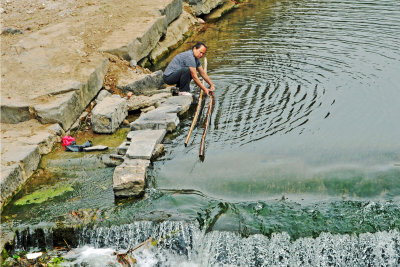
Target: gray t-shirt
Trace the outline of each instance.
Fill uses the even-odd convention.
[[[164,75],[168,76],[175,72],[184,67],[192,67],[196,68],[201,66],[201,63],[199,59],[195,58],[194,53],[193,55],[193,50],[189,50],[179,54],[174,57],[165,70]]]

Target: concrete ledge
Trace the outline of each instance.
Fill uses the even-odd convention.
[[[134,60],[138,62],[149,54],[149,53],[156,45],[160,39],[166,32],[168,23],[165,16],[158,17],[132,17],[132,20],[129,22],[119,30],[113,32],[103,43],[99,50],[110,53],[129,61]]]
[[[122,164],[116,167],[114,172],[113,179],[113,187],[114,193],[116,197],[138,197],[142,195],[144,191],[146,184],[147,175],[147,171],[150,161],[148,160],[134,159],[136,160],[127,160]]]
[[[20,106],[16,105],[8,104],[10,105],[1,105],[1,123],[11,123],[15,124],[21,122],[29,120],[31,117],[29,109],[29,106],[23,105]]]
[[[160,70],[150,74],[146,75],[141,78],[133,80],[121,79],[118,84],[117,87],[122,90],[126,92],[131,92],[136,95],[141,95],[148,91],[153,91],[151,90],[162,88],[164,87],[164,83],[162,78],[163,74],[164,73]]]
[[[24,178],[23,171],[20,165],[15,163],[16,164],[14,164],[10,166],[2,166],[1,171],[0,185],[1,189],[1,200],[0,198],[1,207],[4,205],[8,198],[10,198],[15,190],[17,190],[19,186],[23,183],[25,179]]]

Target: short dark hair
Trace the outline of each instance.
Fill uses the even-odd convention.
[[[199,49],[201,46],[205,46],[203,47],[207,48],[207,46],[205,43],[201,42],[198,42],[191,48],[194,49],[194,48]]]

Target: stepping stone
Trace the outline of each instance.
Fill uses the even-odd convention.
[[[126,159],[124,163],[116,167],[114,172],[113,179],[113,187],[114,193],[116,197],[137,197],[141,196],[144,192],[147,176],[147,171],[150,161],[146,160],[137,159],[133,160]]]
[[[154,110],[147,113],[142,114],[139,118],[130,124],[132,130],[136,130],[151,129],[155,130],[158,129],[165,129],[169,132],[173,131],[179,123],[179,119],[177,115],[178,114],[166,112],[158,108]]]
[[[179,113],[179,115],[181,115],[187,111],[190,107],[193,100],[192,96],[188,96],[174,96],[169,98],[158,107],[158,109],[164,111],[168,113]]]
[[[126,156],[131,159],[145,159],[149,160],[151,159],[156,146],[158,144],[162,141],[166,133],[166,130],[143,130],[139,131],[134,131],[129,133],[127,138],[131,143],[126,153]]]
[[[117,149],[117,153],[120,155],[125,155],[129,147],[130,143],[131,142],[123,142]]]

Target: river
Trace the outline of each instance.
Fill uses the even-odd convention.
[[[73,174],[78,185],[63,198],[39,207],[6,207],[3,219],[32,220],[36,223],[58,219],[73,210],[86,209],[87,213],[98,218],[94,227],[83,228],[77,235],[79,247],[69,259],[75,264],[90,263],[95,266],[107,260],[110,266],[118,265],[111,253],[116,249],[125,249],[139,244],[151,236],[161,242],[152,249],[139,250],[135,256],[141,266],[400,266],[400,4],[399,0],[365,1],[350,0],[336,1],[321,0],[297,1],[282,0],[272,1],[252,0],[229,13],[178,49],[175,54],[189,48],[194,40],[206,41],[208,47],[207,56],[209,74],[216,86],[215,105],[206,141],[205,160],[200,162],[198,155],[204,119],[204,114],[187,147],[183,146],[193,113],[183,119],[176,133],[167,137],[166,154],[156,162],[150,172],[149,188],[143,200],[115,202],[112,191],[112,168],[78,168]],[[59,177],[72,172],[67,168],[57,172]],[[28,237],[20,235],[19,243]]]

